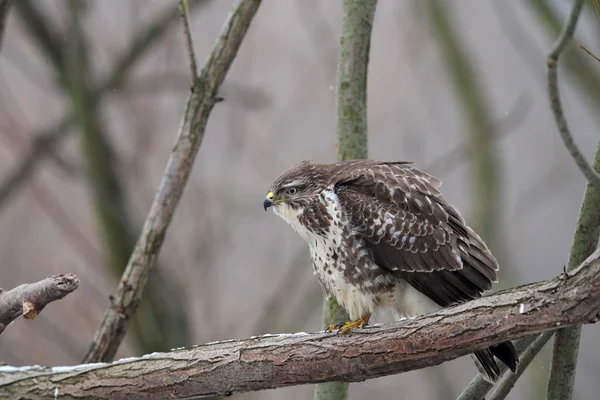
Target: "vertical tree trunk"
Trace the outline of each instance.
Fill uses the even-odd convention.
[[[343,0],[343,22],[338,61],[338,66],[336,88],[336,110],[337,160],[364,159],[368,157],[367,102],[367,80],[371,35],[377,0]],[[348,383],[336,382],[316,384],[315,400],[343,400],[348,398]],[[331,296],[325,301],[323,313],[323,321],[325,325],[347,321],[349,317],[345,310],[336,302],[335,297]]]

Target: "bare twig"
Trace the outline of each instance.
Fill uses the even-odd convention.
[[[587,56],[578,51],[571,51],[568,46],[561,55],[562,67],[567,75],[591,101],[584,101],[584,106],[588,107],[592,115],[599,116],[597,111],[600,106],[600,92],[596,88],[600,87],[600,75],[594,65],[587,62]],[[507,2],[492,2],[498,10],[502,9],[503,21],[501,26],[507,25],[505,30],[511,33],[508,37],[517,51],[533,65],[534,77],[543,87],[547,89],[547,77],[543,78],[542,68],[548,67],[538,61],[544,55],[538,54],[541,50],[529,36],[523,24],[515,23],[521,14],[513,12],[515,7],[508,6]],[[541,26],[545,28],[547,34],[553,38],[558,37],[564,24],[563,17],[560,11],[547,0],[530,0],[523,3],[528,5],[539,20]],[[503,9],[495,4],[501,4],[506,5]],[[522,44],[530,44],[523,48]]]
[[[49,303],[61,299],[78,288],[79,284],[79,279],[73,274],[62,274],[52,276],[35,283],[29,284],[24,284],[7,291],[0,290],[0,334],[4,331],[9,324],[21,315],[27,319],[34,319]]]
[[[598,322],[600,315],[600,249],[565,279],[563,275],[547,281],[521,286],[413,319],[373,326],[341,335],[329,333],[267,335],[241,340],[231,340],[122,360],[109,364],[100,363],[69,367],[48,368],[36,367],[0,367],[0,395],[9,398],[46,398],[56,392],[65,397],[124,398],[133,395],[149,399],[162,398],[189,398],[197,396],[219,395],[320,382],[337,381],[355,382],[437,365],[498,343],[554,329],[558,323],[562,326]]]
[[[525,350],[519,360],[519,368],[515,374],[506,374],[500,382],[498,382],[497,387],[488,399],[489,400],[502,400],[507,396],[514,386],[519,377],[523,374],[527,367],[533,360],[553,335],[552,331],[548,332],[545,332],[537,337],[533,343]]]
[[[4,35],[6,20],[8,16],[9,11],[12,4],[13,0],[0,0],[0,48],[1,50]]]
[[[208,60],[201,72],[188,99],[177,139],[169,159],[160,184],[139,239],[122,277],[112,303],[105,313],[104,319],[85,357],[85,362],[92,362],[112,360],[127,330],[132,315],[140,302],[144,288],[150,272],[157,258],[176,207],[181,197],[203,137],[209,115],[214,105],[218,89],[223,81],[234,59],[253,18],[260,4],[260,0],[241,0],[228,18],[227,23]]]
[[[195,82],[198,72],[196,57],[193,44],[193,40],[190,27],[189,16],[189,7],[188,0],[179,0],[179,7],[181,15],[183,22],[184,32],[190,65],[191,75],[191,83]]]
[[[588,181],[598,190],[600,190],[600,175],[595,172],[587,162],[575,143],[571,133],[562,107],[558,84],[558,60],[560,55],[572,37],[583,5],[583,0],[573,0],[572,7],[570,13],[557,39],[552,46],[546,61],[548,69],[547,74],[547,79],[548,93],[550,105],[561,137],[567,149]]]
[[[600,58],[595,55],[588,49],[583,45],[576,40],[574,39],[570,39],[576,44],[589,55],[593,58],[598,62],[600,62]]]

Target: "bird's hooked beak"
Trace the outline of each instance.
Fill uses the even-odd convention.
[[[268,208],[274,205],[274,201],[273,200],[275,196],[273,192],[269,192],[265,198],[263,204],[264,210],[267,211],[267,207]]]

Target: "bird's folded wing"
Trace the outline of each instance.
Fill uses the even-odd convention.
[[[341,205],[348,213],[354,227],[359,230],[361,236],[372,251],[376,262],[381,266],[394,270],[430,272],[437,270],[458,270],[463,267],[458,248],[457,234],[449,223],[450,218],[438,191],[439,181],[420,172],[407,165],[396,165],[376,164],[347,170],[346,176],[341,176],[336,189]]]

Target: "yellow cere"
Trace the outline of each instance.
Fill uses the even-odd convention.
[[[274,194],[273,192],[269,192],[266,197],[267,199],[272,200],[274,199]]]

